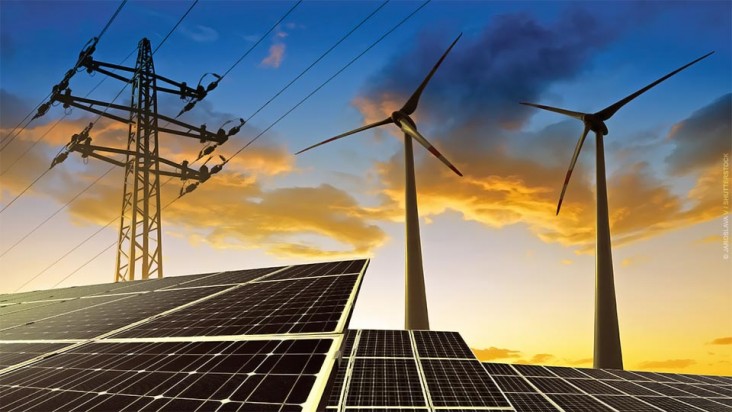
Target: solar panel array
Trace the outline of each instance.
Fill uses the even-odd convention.
[[[0,295],[0,408],[4,411],[49,410],[80,411],[194,410],[287,411],[482,411],[670,411],[732,411],[732,378],[726,377],[486,363],[481,364],[457,332],[366,330],[345,331],[369,260],[347,261],[238,271]]]
[[[331,389],[326,411],[420,411],[472,411],[495,410],[522,412],[613,412],[659,412],[732,411],[732,377],[673,374],[490,363],[480,363],[458,333],[426,331],[353,330],[347,332],[342,350],[342,357],[331,377]]]
[[[514,409],[519,412],[563,411],[568,412],[621,411],[656,412],[660,411],[677,412],[693,412],[706,411],[713,412],[732,411],[732,377],[676,374],[617,370],[608,370],[529,365],[515,365],[492,363],[483,363],[485,369],[508,399]]]
[[[339,349],[368,260],[350,261],[228,272],[5,295],[0,296],[0,404],[3,411],[49,410],[80,411],[103,410],[209,410],[286,411],[315,410],[320,402]]]
[[[342,359],[333,378],[332,389],[327,406],[328,411],[381,411],[386,410],[439,411],[512,410],[511,406],[498,387],[472,353],[459,334],[451,332],[373,330],[348,331],[344,345]]]

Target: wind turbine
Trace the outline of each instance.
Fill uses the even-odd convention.
[[[421,95],[426,86],[442,62],[462,35],[461,33],[444,53],[401,109],[392,113],[388,118],[350,131],[336,136],[311,146],[296,153],[298,154],[332,141],[372,128],[392,123],[401,129],[404,134],[405,158],[405,196],[406,230],[405,301],[405,329],[410,330],[429,330],[429,324],[424,282],[419,223],[412,143],[413,138],[458,175],[462,177],[462,173],[419,133],[415,123],[409,116],[416,110]]]
[[[594,368],[623,369],[622,355],[617,314],[608,212],[603,136],[608,134],[608,129],[605,123],[623,106],[658,84],[715,52],[711,52],[673,71],[634,93],[599,111],[591,114],[531,103],[521,102],[523,104],[558,113],[583,121],[584,129],[574,151],[564,182],[558,204],[556,214],[559,213],[569,180],[588,132],[593,131],[596,137],[596,205],[597,209],[596,226],[596,291],[595,314]]]

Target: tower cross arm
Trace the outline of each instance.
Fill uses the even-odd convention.
[[[134,80],[135,68],[94,60],[89,57],[85,60],[83,65],[89,73],[96,71],[111,77],[122,81],[126,83],[130,83]],[[199,93],[196,89],[190,87],[184,82],[178,82],[164,76],[154,73],[149,73],[158,81],[166,83],[174,87],[176,89],[155,86],[155,89],[159,91],[177,95],[183,98],[190,98],[197,97]],[[134,74],[132,78],[128,78],[117,74],[110,70],[117,70]]]
[[[81,153],[83,157],[92,157],[122,167],[126,166],[125,162],[106,156],[101,153],[121,154],[133,158],[143,157],[134,151],[116,148],[81,143],[71,146],[68,150]],[[186,165],[182,164],[160,157],[153,157],[157,162],[165,164],[173,168],[173,171],[159,170],[155,174],[180,178],[184,180],[189,179],[200,180],[202,175],[199,171],[191,168]]]

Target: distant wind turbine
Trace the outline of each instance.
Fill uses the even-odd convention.
[[[623,364],[617,314],[608,213],[603,137],[609,133],[605,123],[623,106],[663,81],[714,53],[711,52],[673,71],[641,89],[598,112],[591,114],[531,103],[521,102],[522,104],[562,114],[583,121],[584,129],[574,151],[564,182],[556,211],[558,215],[573,170],[585,139],[589,131],[595,132],[596,140],[596,205],[597,209],[596,226],[596,285],[594,363],[595,368],[623,369]]]
[[[405,304],[405,328],[409,330],[429,330],[429,324],[427,306],[425,293],[417,201],[412,143],[413,138],[459,176],[463,174],[419,133],[415,123],[409,116],[416,110],[421,95],[426,86],[442,62],[462,35],[461,33],[452,43],[401,109],[392,113],[388,118],[350,131],[336,136],[311,146],[296,153],[298,154],[332,141],[372,128],[392,123],[399,127],[404,134],[405,156],[405,187],[406,227]]]

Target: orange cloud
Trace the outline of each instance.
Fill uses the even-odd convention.
[[[529,364],[534,365],[545,364],[551,360],[555,359],[555,356],[550,354],[537,354],[528,359],[529,360],[524,359],[520,359],[514,362],[520,364]]]
[[[192,242],[205,243],[217,248],[261,248],[275,255],[309,258],[366,256],[385,241],[385,233],[360,212],[357,201],[345,192],[328,185],[310,188],[281,188],[268,191],[262,188],[258,178],[285,174],[294,170],[294,157],[282,146],[260,144],[243,151],[229,162],[224,170],[163,211],[164,227],[181,236],[181,227]],[[109,165],[91,158],[84,166],[78,154],[72,153],[65,162],[57,166],[34,186],[25,196],[44,196],[63,204],[105,172],[106,176],[69,205],[68,212],[74,223],[82,225],[105,225],[119,216],[122,191],[123,169]],[[3,197],[16,195],[46,169],[62,143],[58,139],[49,141],[43,140],[23,158],[22,164],[14,167],[2,177]],[[94,143],[123,148],[128,131],[112,122],[101,121],[91,130]],[[176,139],[169,145],[161,145],[161,156],[178,161],[195,158],[202,146],[196,139]],[[3,153],[3,159],[14,159],[25,150],[27,141],[48,130],[49,124],[29,129]],[[161,200],[163,205],[177,198],[182,183],[177,179],[161,177]],[[88,123],[88,119],[62,120],[53,131],[70,135],[78,132]],[[213,153],[228,155],[224,146]],[[208,166],[221,162],[215,158]]]
[[[696,244],[721,244],[723,239],[721,235],[711,235],[703,238],[698,239],[693,242]]]
[[[732,345],[732,337],[723,337],[721,338],[717,338],[711,341],[710,344],[715,345]]]
[[[279,68],[283,60],[285,55],[285,51],[286,47],[284,43],[277,43],[270,46],[269,52],[268,56],[261,61],[261,65],[265,67]]]
[[[471,349],[477,358],[482,361],[490,361],[498,359],[516,358],[520,357],[520,351],[493,347],[490,347],[486,349],[479,349],[471,348]]]
[[[697,363],[694,359],[670,359],[669,360],[655,361],[648,361],[638,364],[638,368],[641,370],[670,370],[681,369],[686,368],[693,365]]]

